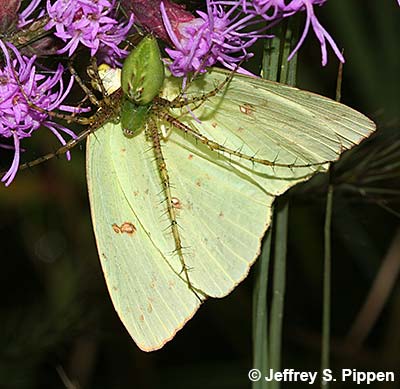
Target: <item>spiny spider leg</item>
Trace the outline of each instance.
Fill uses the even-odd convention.
[[[92,103],[98,107],[97,111],[92,116],[83,118],[72,115],[63,114],[46,110],[38,106],[29,98],[24,89],[14,68],[12,70],[16,82],[29,107],[38,111],[46,114],[51,117],[56,118],[70,122],[75,122],[82,125],[88,125],[89,127],[79,133],[77,137],[69,141],[55,151],[38,158],[30,162],[20,164],[19,170],[21,170],[35,166],[51,159],[70,150],[82,141],[91,133],[95,131],[107,122],[114,120],[119,116],[120,102],[122,94],[121,90],[114,91],[112,100],[106,92],[104,100],[98,100],[92,91],[84,83],[73,67],[70,62],[68,66],[72,76],[78,83]],[[100,80],[99,85],[102,85],[100,77],[92,76],[92,79]],[[97,64],[95,59],[91,62],[95,65],[97,71]]]
[[[192,109],[195,109],[202,104],[202,102],[209,98],[214,96],[223,89],[222,88],[230,82],[241,65],[245,61],[242,59],[235,67],[221,84],[217,86],[211,91],[206,93],[204,93],[200,96],[198,96],[189,99],[185,97],[185,93],[189,86],[191,82],[193,82],[199,73],[199,69],[192,75],[191,79],[174,99],[170,103],[170,108],[178,108],[186,105],[195,103],[200,101],[200,104]]]
[[[291,164],[285,163],[285,164],[274,161],[263,159],[248,155],[220,144],[212,140],[181,122],[167,112],[162,110],[157,112],[158,116],[168,122],[176,128],[189,135],[208,147],[210,150],[231,155],[251,162],[267,166],[275,167],[296,168],[306,168],[316,166],[320,166],[324,164],[331,162],[329,161],[323,161],[315,163],[301,164],[296,164],[295,162]]]
[[[162,152],[159,132],[158,127],[152,118],[150,118],[147,129],[149,138],[151,138],[154,154],[161,180],[164,194],[166,198],[167,208],[168,215],[171,223],[171,229],[175,244],[175,251],[177,254],[181,263],[182,268],[181,272],[182,272],[190,290],[192,290],[201,301],[205,298],[200,298],[198,294],[205,294],[194,287],[189,278],[189,270],[185,262],[181,237],[179,232],[176,212],[173,205],[174,201],[171,191],[171,186],[169,176],[165,159]]]
[[[36,105],[29,97],[26,93],[24,89],[14,68],[12,68],[13,74],[16,82],[29,107],[41,113],[44,113],[53,118],[56,118],[67,121],[69,123],[74,122],[85,125],[92,124],[90,118],[86,118],[76,117],[73,113],[72,115],[64,114],[47,110]]]
[[[88,135],[95,130],[91,127],[90,127],[78,134],[76,138],[70,140],[64,145],[59,148],[55,151],[44,155],[32,161],[24,163],[19,165],[19,170],[23,170],[29,168],[31,168],[47,161],[59,155],[64,154],[68,151],[72,149],[82,141],[87,138]]]
[[[76,122],[82,124],[92,124],[85,118],[75,118],[74,114],[70,115],[49,111],[38,106],[32,101],[26,93],[21,83],[18,75],[14,67],[12,67],[13,76],[19,88],[21,93],[24,97],[29,107],[38,111],[39,112],[44,113],[54,118],[58,118],[65,121],[70,122]],[[9,52],[10,58],[13,55]]]
[[[72,64],[72,60],[71,60],[69,61],[68,62],[68,68],[71,74],[89,99],[92,104],[98,107],[100,107],[101,103],[100,102],[94,94],[92,90],[86,86],[82,79],[76,71]],[[90,74],[88,76],[92,77]]]
[[[88,73],[92,80],[94,80],[97,86],[98,85],[99,86],[101,94],[102,94],[104,104],[108,105],[111,103],[109,94],[105,87],[105,86],[101,78],[100,79],[99,71],[96,58],[92,56],[91,61],[91,65],[88,69]]]
[[[167,104],[169,108],[178,108],[197,103],[201,103],[196,106],[193,109],[197,108],[206,100],[214,96],[222,90],[232,79],[236,71],[232,71],[226,78],[224,81],[223,81],[212,90],[208,92],[202,94],[191,98],[186,98],[182,96],[182,92],[171,101],[169,100]]]
[[[49,153],[30,162],[24,163],[19,166],[19,170],[33,167],[49,160],[57,156],[65,153],[73,148],[85,139],[92,133],[93,133],[107,122],[115,120],[119,115],[119,102],[123,92],[119,90],[114,92],[112,101],[114,101],[113,105],[104,106],[88,119],[91,119],[91,123],[88,127],[78,134],[77,138],[70,139],[67,143],[56,150],[56,151]]]
[[[187,81],[177,97],[180,98],[185,95],[186,91],[190,85],[196,78],[200,73],[202,69],[204,69],[208,66],[205,66],[205,65],[211,54],[209,54],[203,58],[198,68],[191,76],[188,82]],[[232,76],[233,78],[233,74],[237,72],[241,65],[245,60],[246,59],[242,59],[235,67],[231,72]],[[209,49],[209,53],[211,53],[214,45],[214,43],[212,43],[210,48]]]
[[[234,76],[235,70],[226,77],[224,81],[220,83],[217,87],[210,91],[199,96],[194,97],[189,99],[182,98],[182,93],[181,93],[171,101],[157,96],[154,100],[154,106],[157,112],[165,108],[179,108],[186,107],[190,105],[194,104],[194,106],[188,109],[189,113],[193,116],[192,112],[198,108],[208,99],[214,96],[224,88],[224,86],[228,84]],[[166,131],[162,130],[164,139],[168,137],[171,132],[171,130]],[[182,116],[187,114],[187,112],[184,112],[180,115]],[[175,118],[175,120],[179,121],[179,117]],[[196,130],[190,129],[194,132]]]

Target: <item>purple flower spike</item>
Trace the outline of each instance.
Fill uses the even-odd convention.
[[[1,180],[7,187],[12,182],[18,170],[20,155],[20,141],[25,138],[30,137],[32,133],[43,125],[50,129],[63,145],[67,144],[60,132],[63,132],[71,137],[76,138],[74,132],[50,120],[47,111],[59,109],[69,112],[86,112],[87,108],[76,109],[61,104],[70,91],[73,84],[73,76],[65,89],[63,85],[62,75],[65,70],[60,64],[54,74],[48,77],[37,73],[34,64],[36,57],[29,58],[21,55],[15,47],[9,43],[5,44],[0,40],[0,48],[7,64],[0,71],[0,136],[7,138],[13,138],[15,152],[11,167]],[[21,90],[21,87],[29,100],[45,111],[40,111],[30,106]],[[9,50],[13,52],[15,59],[10,59]],[[16,74],[20,84],[19,86],[16,77]],[[69,152],[66,157],[70,159]]]
[[[57,0],[53,5],[47,0],[47,10],[50,20],[44,29],[49,30],[54,27],[56,30],[55,35],[67,44],[57,52],[61,54],[67,52],[71,56],[75,51],[77,47],[80,43],[91,49],[91,56],[94,56],[99,49],[107,52],[112,55],[120,58],[127,53],[117,46],[124,40],[133,24],[133,14],[126,25],[122,25],[115,19],[112,16],[113,9],[115,1],[103,0],[92,1],[84,0]]]
[[[293,3],[299,3],[294,5],[300,9],[305,8],[307,15],[306,22],[303,33],[296,46],[293,51],[288,58],[289,61],[293,57],[300,47],[304,41],[308,33],[310,25],[310,22],[315,34],[320,43],[321,47],[322,61],[322,66],[325,66],[327,63],[327,57],[326,40],[328,42],[335,53],[340,62],[344,63],[345,61],[343,56],[333,39],[320,23],[314,13],[313,3],[320,5],[322,5],[324,1],[320,0],[294,0]]]
[[[28,19],[36,9],[39,5],[41,2],[41,0],[34,0],[30,2],[30,3],[18,16],[18,28],[21,28],[31,23],[35,20],[41,17],[45,14],[45,10],[40,10],[40,12],[38,16],[34,18]]]
[[[250,1],[246,0],[239,0],[245,13],[262,16],[266,21],[270,22],[270,27],[274,26],[280,20],[284,18],[289,17],[300,11],[306,11],[306,23],[302,34],[296,46],[288,58],[289,61],[300,48],[309,32],[310,24],[321,45],[322,61],[324,67],[327,63],[327,54],[326,41],[329,43],[339,60],[343,63],[344,58],[330,34],[325,30],[318,20],[314,12],[314,5],[322,6],[327,0],[254,0]],[[224,3],[231,3],[231,1],[214,1],[215,4]],[[232,1],[232,3],[237,3],[237,1]]]
[[[162,1],[161,4],[161,11],[164,24],[168,34],[175,48],[166,50],[173,61],[169,67],[172,74],[178,77],[186,76],[188,73],[196,71],[203,74],[208,66],[212,66],[218,61],[231,70],[235,68],[235,64],[251,56],[246,49],[262,36],[259,31],[246,32],[245,28],[253,24],[254,16],[237,13],[239,4],[234,5],[226,13],[223,7],[207,0],[207,13],[197,11],[198,17],[188,22],[174,23],[176,28],[172,27],[171,21]]]

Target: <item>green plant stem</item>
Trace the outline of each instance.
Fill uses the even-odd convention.
[[[254,368],[258,368],[264,376],[269,369],[280,370],[281,364],[282,334],[282,327],[284,307],[285,281],[286,273],[286,257],[288,214],[288,201],[282,198],[276,210],[276,230],[272,232],[272,225],[264,245],[257,273],[257,280],[254,291],[254,312],[253,316],[254,324],[253,332],[254,348]],[[297,58],[287,61],[288,56],[293,48],[293,44],[296,40],[292,31],[298,31],[297,25],[289,27],[288,23],[282,23],[274,32],[276,37],[265,41],[262,69],[262,78],[294,85],[296,80]],[[268,335],[267,319],[268,315],[267,300],[267,286],[268,269],[271,253],[271,236],[274,232],[274,259],[273,290],[271,306],[270,330]],[[277,381],[267,382],[262,379],[252,384],[254,389],[269,388],[279,389],[281,383]]]
[[[273,289],[271,309],[270,328],[269,337],[270,341],[269,350],[269,354],[270,368],[276,371],[281,371],[281,359],[282,327],[284,308],[285,282],[286,278],[286,264],[287,242],[288,220],[288,215],[289,203],[283,198],[278,204],[276,208],[276,223],[275,228],[274,251]],[[280,387],[280,382],[276,381],[271,381],[269,387],[275,389]]]
[[[267,300],[268,279],[271,248],[271,229],[267,234],[262,247],[262,252],[257,265],[255,285],[253,291],[253,368],[259,369],[262,374],[268,370],[268,343],[267,339],[268,329],[267,325],[268,321]],[[265,389],[267,382],[261,379],[252,383],[252,389]]]
[[[324,232],[324,263],[323,286],[323,301],[322,324],[321,356],[321,372],[329,367],[330,343],[330,331],[331,309],[331,224],[332,216],[333,194],[333,186],[329,184],[327,196]],[[323,375],[321,373],[321,388],[329,389],[329,382],[322,380]]]

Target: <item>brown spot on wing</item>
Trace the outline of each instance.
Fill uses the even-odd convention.
[[[121,231],[122,233],[133,234],[135,231],[136,233],[136,228],[133,223],[128,222],[124,222],[121,226]]]
[[[115,233],[120,234],[125,233],[129,235],[131,235],[135,233],[136,232],[136,228],[134,224],[130,222],[124,222],[119,226],[115,223],[112,224],[112,227]]]
[[[242,105],[239,105],[239,108],[240,112],[246,115],[252,115],[255,111],[255,109],[253,105],[246,103]]]
[[[182,204],[180,200],[176,197],[172,197],[171,200],[172,206],[176,209],[182,209]]]
[[[111,225],[113,226],[112,227],[114,231],[114,232],[118,234],[119,233],[121,233],[121,230],[119,226],[115,223]]]

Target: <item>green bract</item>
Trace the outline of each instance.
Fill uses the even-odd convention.
[[[164,66],[162,62],[158,45],[155,38],[151,36],[147,36],[135,47],[125,60],[123,66],[121,77],[121,84],[124,94],[133,102],[139,105],[147,105],[158,95],[163,84],[165,75],[164,70]]]

